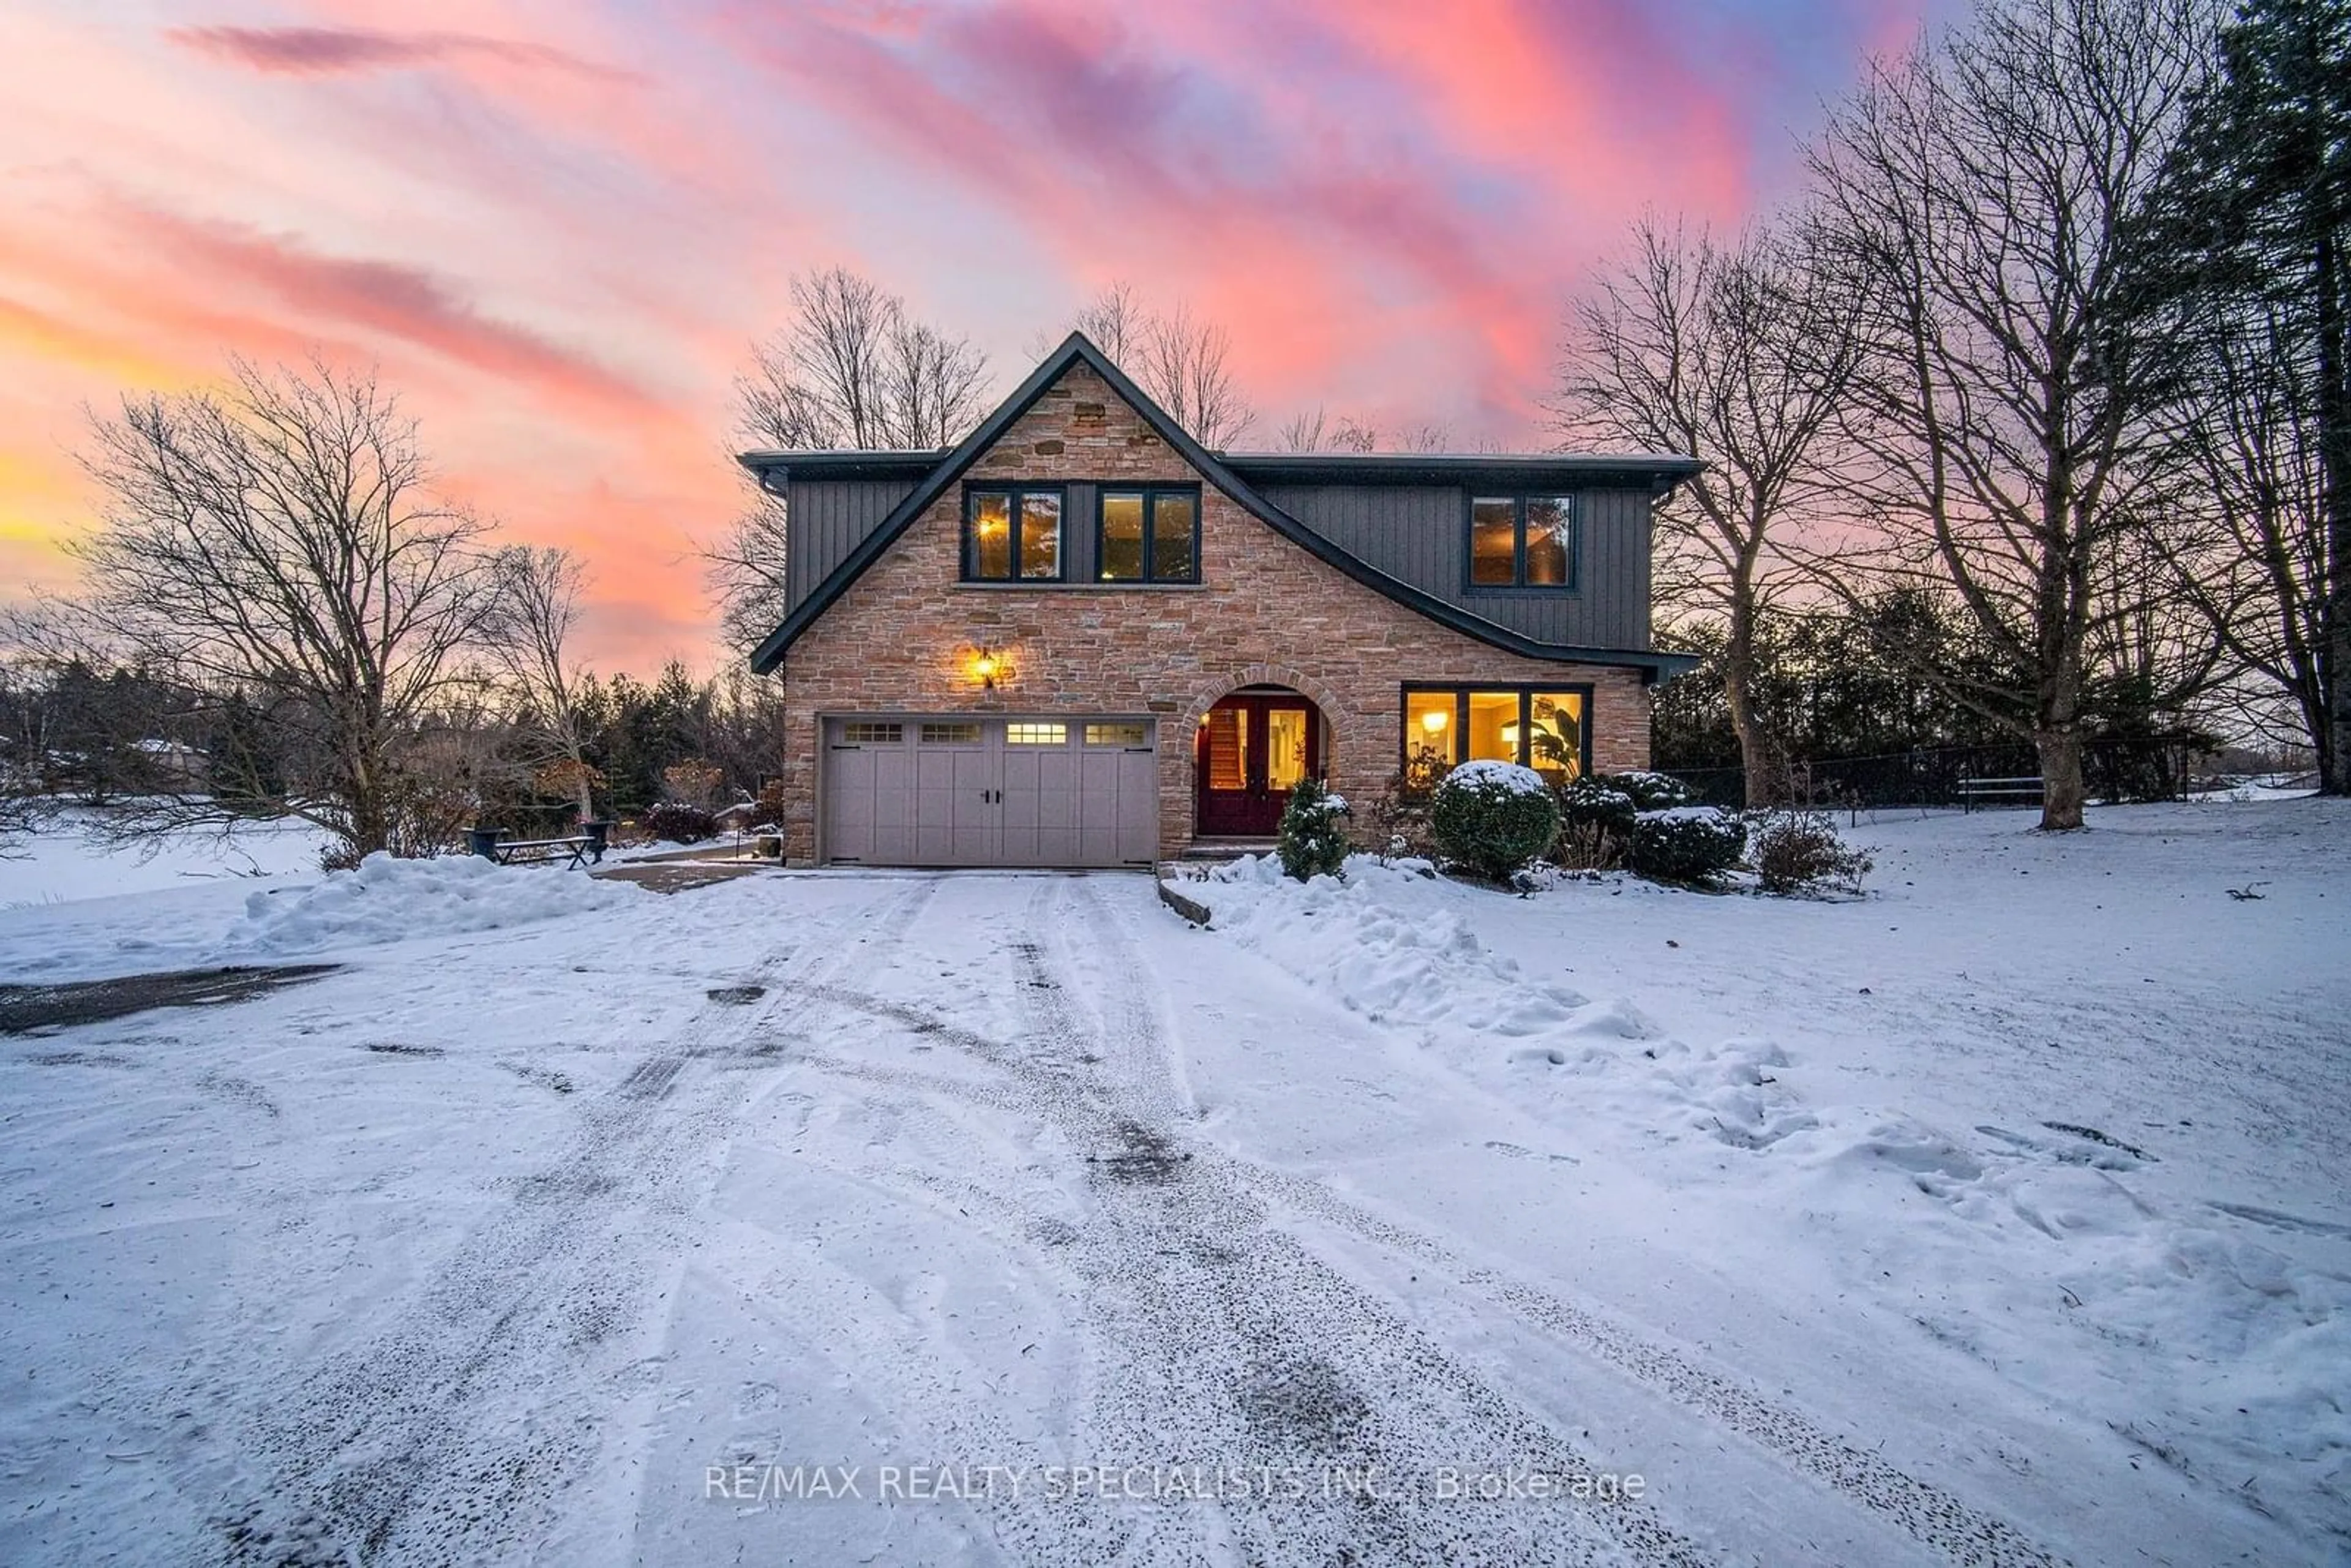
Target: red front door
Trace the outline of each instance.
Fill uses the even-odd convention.
[[[1196,742],[1197,831],[1201,837],[1262,837],[1275,834],[1290,791],[1301,779],[1320,774],[1319,719],[1313,706],[1301,695],[1249,695],[1228,697],[1210,709],[1198,731]]]

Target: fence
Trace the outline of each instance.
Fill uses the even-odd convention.
[[[1959,787],[1962,779],[2036,776],[2040,770],[2037,756],[2029,744],[1922,749],[1864,757],[1818,759],[1792,764],[1796,793],[1805,802],[1844,810],[1892,807],[1957,807],[1963,803]],[[2185,741],[2168,738],[2094,740],[2085,747],[2085,788],[2092,800],[2106,803],[2180,799],[2187,791],[2199,749]],[[1744,805],[1745,770],[1732,768],[1661,770],[1688,785],[1698,802],[1734,808]]]

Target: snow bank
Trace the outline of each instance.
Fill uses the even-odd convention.
[[[1247,856],[1212,873],[1202,896],[1213,913],[1215,929],[1338,998],[1345,1006],[1375,1022],[1420,1027],[1452,1055],[1493,1037],[1517,1041],[1545,1035],[1573,1041],[1581,1051],[1592,1032],[1620,1039],[1643,1035],[1646,1024],[1629,1013],[1593,1004],[1574,990],[1527,976],[1519,964],[1485,947],[1458,913],[1438,906],[1452,884],[1437,883],[1424,861],[1384,862],[1361,853],[1347,860],[1345,878],[1316,877],[1303,883],[1287,877],[1272,856]]]
[[[332,873],[312,886],[255,894],[246,901],[245,916],[225,935],[221,950],[225,956],[265,956],[507,927],[624,904],[649,895],[632,884],[590,877],[579,871],[502,866],[474,855],[404,861],[381,852],[368,856],[356,870]]]
[[[1742,1147],[1790,1129],[1777,1111],[1763,1104],[1759,1067],[1785,1061],[1773,1046],[1743,1042],[1700,1052],[1670,1040],[1637,1008],[1622,997],[1595,999],[1538,976],[1481,943],[1457,901],[1501,902],[1496,894],[1435,879],[1424,862],[1386,862],[1358,854],[1347,861],[1345,880],[1320,876],[1303,884],[1285,876],[1271,857],[1246,857],[1212,873],[1204,894],[1217,931],[1329,992],[1374,1022],[1420,1026],[1426,1043],[1475,1076],[1515,1077],[1531,1065],[1614,1076],[1641,1102],[1638,1114],[1685,1127],[1699,1127]]]

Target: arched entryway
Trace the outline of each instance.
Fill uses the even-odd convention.
[[[1323,775],[1329,739],[1323,716],[1313,701],[1291,687],[1266,684],[1244,686],[1217,700],[1202,714],[1195,736],[1196,835],[1207,840],[1270,837],[1276,833],[1287,796],[1301,779]]]

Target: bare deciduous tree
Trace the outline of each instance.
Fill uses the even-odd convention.
[[[1071,323],[1072,329],[1082,333],[1114,363],[1139,374],[1144,363],[1144,347],[1151,327],[1151,316],[1132,284],[1122,280],[1108,285],[1077,313]],[[1041,359],[1056,345],[1050,340],[1033,345],[1032,357]]]
[[[1757,807],[1784,799],[1791,784],[1783,749],[1760,717],[1753,697],[1761,619],[1790,578],[1774,535],[1809,508],[1836,478],[1829,440],[1858,354],[1852,317],[1788,229],[1756,228],[1725,240],[1645,218],[1635,228],[1631,254],[1576,304],[1552,412],[1556,428],[1572,442],[1687,453],[1708,463],[1660,512],[1660,577],[1686,606],[1721,616],[1725,627],[1721,668],[1727,710],[1740,749],[1748,804]]]
[[[1844,425],[1869,461],[1857,466],[1848,493],[1886,545],[1876,563],[1896,580],[1949,587],[2007,674],[1924,669],[1959,699],[2032,740],[2041,761],[2044,829],[2074,829],[2083,823],[2085,716],[2092,649],[2144,595],[2112,596],[2116,553],[2170,513],[2156,424],[2176,364],[2133,284],[2133,227],[2160,176],[2187,101],[2210,61],[2212,19],[2201,0],[2013,0],[1980,10],[1967,37],[1876,68],[1854,99],[1835,111],[1811,160],[1823,206],[1822,240],[1850,289],[1865,348]],[[1834,563],[1817,562],[1824,586],[1846,586]],[[2147,694],[2158,706],[2187,695],[2177,689]]]
[[[513,546],[496,552],[495,591],[485,623],[486,640],[509,700],[530,745],[529,763],[543,776],[559,773],[569,787],[581,821],[592,820],[595,769],[587,762],[588,728],[581,710],[582,674],[571,657],[568,643],[580,618],[579,599],[587,576],[582,563],[565,548]]]
[[[1148,306],[1131,284],[1120,280],[1105,287],[1071,319],[1071,328],[1082,333],[1197,441],[1212,449],[1229,445],[1254,422],[1255,414],[1235,383],[1228,370],[1229,335],[1222,326],[1198,319],[1183,301],[1165,310]],[[1032,349],[1040,355],[1053,345],[1040,340]]]
[[[757,481],[745,476],[750,491],[742,509],[717,538],[700,548],[705,584],[719,620],[721,638],[727,647],[747,654],[782,622],[788,604],[786,558],[789,546],[789,520],[784,499],[758,488]]]
[[[947,447],[963,439],[985,411],[987,398],[986,357],[967,340],[912,319],[904,301],[855,273],[838,267],[792,279],[793,319],[754,350],[751,366],[737,379],[737,434],[748,444],[782,449],[930,450]],[[789,522],[782,499],[762,491],[746,476],[747,503],[720,536],[699,549],[726,643],[741,651],[756,646],[783,618]]]
[[[2196,371],[2178,433],[2202,490],[2201,531],[2160,539],[2179,593],[2230,655],[2271,692],[2283,694],[2298,721],[2294,737],[2314,747],[2325,778],[2333,734],[2325,670],[2328,540],[2328,491],[2308,359],[2291,340],[2295,333],[2273,301],[2210,301],[2197,329]]]
[[[18,841],[39,828],[57,805],[45,778],[50,745],[50,706],[45,699],[43,674],[34,659],[20,653],[0,657],[0,709],[10,721],[0,731],[0,858],[21,854]]]
[[[1233,382],[1228,370],[1229,335],[1223,327],[1196,319],[1186,304],[1179,303],[1149,318],[1144,336],[1138,379],[1176,421],[1204,445],[1216,449],[1231,444],[1253,421],[1255,414]]]
[[[266,371],[240,361],[222,390],[125,398],[118,415],[96,419],[85,465],[106,497],[100,527],[68,548],[85,568],[86,591],[65,608],[76,633],[209,701],[235,703],[241,743],[214,751],[205,783],[115,803],[126,829],[224,821],[260,808],[303,818],[332,832],[346,863],[373,851],[430,852],[445,828],[452,787],[435,769],[427,740],[437,710],[473,681],[463,655],[479,640],[496,586],[489,558],[477,545],[487,526],[433,497],[415,427],[371,376],[327,368]]]
[[[961,440],[985,410],[986,356],[967,341],[911,319],[904,300],[857,274],[837,267],[792,279],[793,319],[755,350],[751,367],[737,380],[738,430],[751,442],[783,449],[841,448],[883,450],[941,448]]]
[[[1293,418],[1281,428],[1280,450],[1301,453],[1322,452],[1370,454],[1383,450],[1409,453],[1444,453],[1453,448],[1450,426],[1431,421],[1406,427],[1391,439],[1378,427],[1353,415],[1343,415],[1332,424],[1321,404]]]

